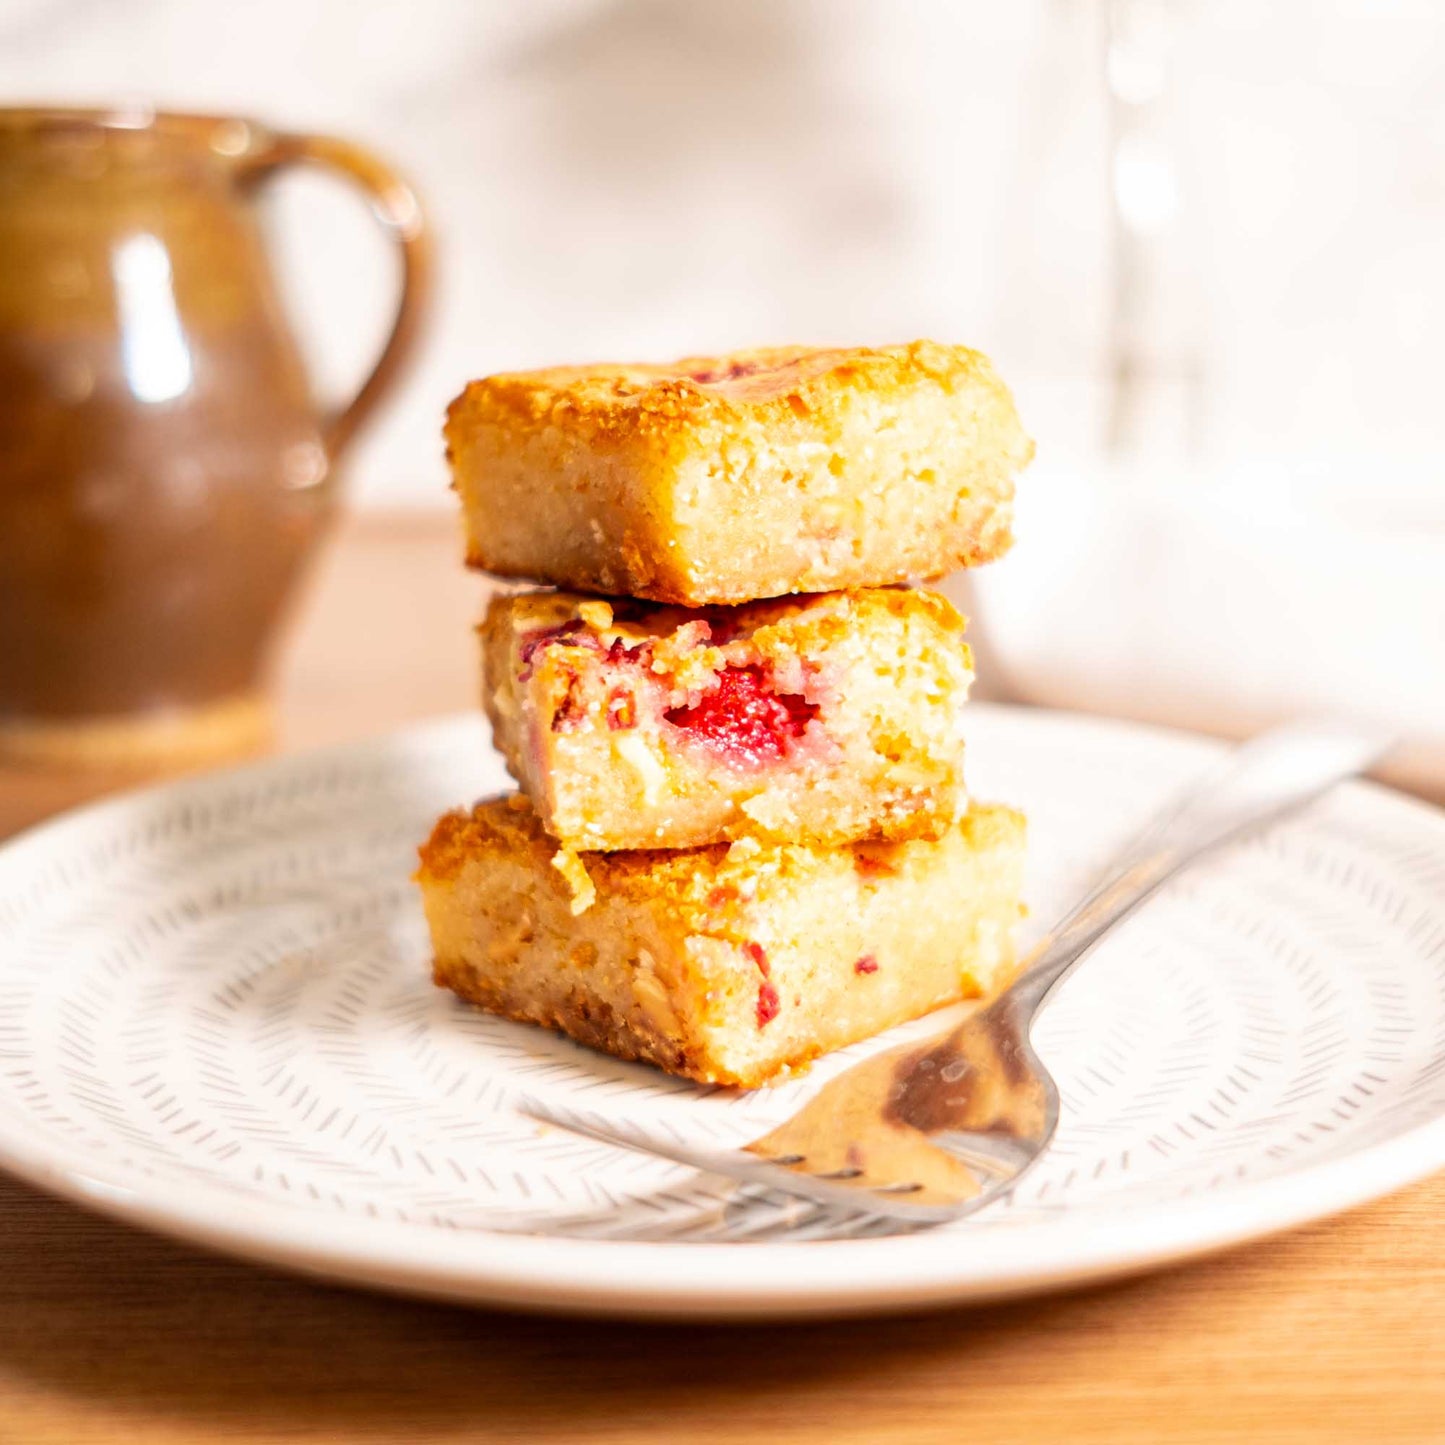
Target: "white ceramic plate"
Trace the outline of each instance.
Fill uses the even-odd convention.
[[[426,937],[409,877],[416,845],[438,812],[503,784],[480,721],[465,717],[345,750],[275,762],[127,796],[58,820],[0,849],[0,1165],[53,1192],[179,1238],[340,1280],[465,1301],[620,1314],[705,1317],[834,1314],[994,1298],[1135,1271],[1258,1236],[1372,1198],[1445,1165],[1445,815],[1377,789],[1354,785],[1177,883],[1099,949],[1039,1025],[1038,1047],[1062,1083],[1065,1116],[1055,1149],[1014,1200],[957,1225],[913,1237],[809,1244],[641,1244],[562,1236],[560,1220],[591,1211],[693,1210],[700,1192],[687,1171],[536,1127],[510,1111],[514,1088],[739,1142],[762,1131],[863,1050],[833,1056],[804,1079],[749,1095],[699,1089],[467,1009],[429,984]],[[1212,744],[1133,726],[973,706],[969,715],[974,792],[1022,804],[1032,817],[1030,901],[1043,918],[1143,815],[1212,756]]]

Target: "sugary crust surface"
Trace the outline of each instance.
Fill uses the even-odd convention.
[[[963,620],[948,600],[929,591],[883,588],[766,601],[703,611],[545,591],[495,598],[482,625],[484,700],[499,748],[551,834],[574,849],[689,847],[746,837],[820,844],[939,835],[964,805],[960,719],[972,673]],[[740,681],[761,696],[778,731],[756,735],[743,715],[732,732],[710,714],[706,731],[689,724]]]
[[[1024,821],[1010,809],[976,805],[938,840],[831,848],[743,843],[690,850],[559,855],[525,800],[515,795],[444,816],[422,849],[418,876],[433,942],[435,982],[494,1012],[551,1028],[623,1059],[640,1059],[701,1081],[753,1087],[822,1054],[962,997],[994,992],[1013,967],[1011,933],[1020,911]]]
[[[776,348],[681,360],[669,365],[604,365],[496,375],[470,384],[450,407],[444,433],[466,518],[468,562],[487,571],[575,588],[694,605],[903,582],[993,560],[1009,546],[1014,476],[1033,455],[1008,393],[985,356],[966,348],[923,341],[904,346],[830,350]]]

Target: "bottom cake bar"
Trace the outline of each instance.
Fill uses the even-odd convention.
[[[828,1052],[958,999],[996,992],[1013,973],[1012,930],[1020,915],[1025,823],[1009,808],[976,804],[938,839],[823,847],[746,842],[681,850],[574,854],[559,851],[520,794],[443,816],[422,848],[418,876],[432,939],[436,983],[498,1015],[551,1028],[621,1058],[642,1060],[703,1082],[752,1087]]]

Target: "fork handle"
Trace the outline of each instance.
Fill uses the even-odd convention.
[[[1207,852],[1310,801],[1340,781],[1365,771],[1392,747],[1394,736],[1366,725],[1335,719],[1320,719],[1282,726],[1261,734],[1233,750],[1162,813],[1112,861],[1088,892],[1040,941],[1015,984],[1000,997],[1021,1020],[1030,1020],[1054,989],[1104,933],[1155,892],[1169,878]]]

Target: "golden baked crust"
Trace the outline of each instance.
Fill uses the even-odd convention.
[[[1013,968],[1011,931],[1019,915],[1025,821],[1010,809],[976,805],[939,839],[826,848],[746,842],[695,849],[561,855],[524,799],[515,795],[444,816],[420,851],[419,881],[432,938],[435,982],[502,1016],[551,1028],[619,1057],[642,1060],[704,1082],[752,1087],[824,1053],[963,997],[994,992]]]
[[[924,590],[881,587],[697,610],[554,591],[495,597],[482,627],[484,696],[496,743],[551,834],[574,849],[686,848],[744,837],[834,845],[866,838],[935,837],[963,807],[961,711],[973,673],[962,618],[946,598]]]
[[[465,508],[468,563],[504,576],[528,577],[566,587],[693,605],[904,582],[995,559],[1009,546],[1014,476],[1033,455],[1008,393],[985,356],[966,348],[922,341],[905,346],[838,350],[776,348],[686,359],[669,365],[600,365],[498,375],[471,383],[449,408],[445,432],[454,481]]]

